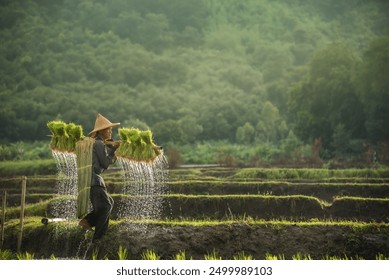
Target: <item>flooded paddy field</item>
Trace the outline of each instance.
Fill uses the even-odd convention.
[[[152,250],[162,259],[174,259],[176,255],[185,252],[186,258],[203,259],[210,254],[215,254],[223,259],[232,259],[243,255],[258,259],[273,257],[291,259],[296,256],[307,256],[313,259],[324,259],[334,257],[353,259],[375,259],[389,256],[389,176],[387,170],[352,170],[324,171],[320,169],[242,169],[213,167],[169,170],[165,175],[162,191],[140,192],[130,188],[123,190],[123,174],[117,170],[111,170],[104,175],[108,189],[115,201],[110,227],[93,258],[117,259],[119,247],[126,248],[128,259],[141,259],[145,251]],[[53,255],[59,258],[92,258],[91,252],[87,252],[91,233],[80,228],[74,215],[68,215],[64,221],[41,224],[42,217],[53,218],[59,217],[58,209],[66,208],[67,213],[75,212],[75,196],[58,192],[58,179],[54,176],[34,176],[28,178],[25,213],[26,217],[22,247],[22,251],[33,253],[36,258],[48,258]],[[11,177],[0,179],[0,188],[8,193],[3,250],[15,251],[19,224],[20,198],[20,178]],[[154,188],[150,183],[144,182],[144,188]]]

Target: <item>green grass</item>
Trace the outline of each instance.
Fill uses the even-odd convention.
[[[241,199],[239,200],[248,199],[264,199],[262,200],[270,199],[274,200],[293,199],[298,199],[311,200],[316,202],[322,206],[323,207],[331,205],[315,197],[302,195],[282,195],[278,196],[272,195],[263,195],[241,194],[218,195],[196,195],[174,194],[169,194],[164,196],[164,197],[169,198],[176,198],[184,200],[189,199],[205,199],[210,200],[214,199],[218,200],[227,199]]]
[[[384,254],[380,253],[376,255],[376,260],[389,260],[389,256],[385,256]]]
[[[25,214],[24,212],[25,217],[30,216],[40,216],[42,217],[47,216],[48,212],[49,205],[52,204],[62,201],[76,198],[69,196],[56,196],[53,198],[49,199],[37,202],[38,203],[26,204],[25,207]],[[20,216],[20,206],[16,206],[14,207],[7,207],[6,212],[7,217],[12,219]]]
[[[268,252],[266,252],[265,256],[265,260],[285,260],[285,256],[283,255],[273,255]]]
[[[121,260],[126,260],[128,256],[128,253],[126,248],[124,248],[121,244],[118,249],[118,259]]]
[[[246,253],[245,252],[242,252],[238,253],[239,254],[233,256],[233,259],[236,260],[254,260],[254,258],[250,255],[246,255]]]
[[[174,256],[174,260],[191,260],[192,258],[193,257],[188,258],[186,254],[185,250],[183,250],[179,252]]]
[[[300,168],[246,168],[238,170],[234,177],[240,179],[278,179],[276,180],[285,179],[319,179],[321,180],[333,178],[389,178],[389,168],[385,167],[381,167],[376,169],[371,168],[359,169],[336,169],[332,170],[328,169]]]
[[[368,202],[368,201],[385,202],[389,202],[389,198],[374,198],[356,197],[347,196],[343,196],[341,197],[337,197],[334,199],[334,203],[336,201],[347,200],[364,201]]]
[[[338,256],[325,255],[317,259],[320,260],[363,260],[363,258],[358,257],[354,258],[347,256],[348,255]],[[291,257],[292,260],[314,260],[314,258],[312,258],[310,254],[306,254],[299,252],[298,252]],[[269,253],[266,253],[265,258],[265,260],[284,260],[286,259],[284,255],[282,254],[277,255],[273,255]],[[379,254],[376,256],[376,260],[387,260],[383,254]]]
[[[16,254],[16,258],[19,260],[34,260],[34,253],[25,252],[23,253],[18,253]]]
[[[142,260],[159,260],[160,258],[160,256],[154,251],[150,249],[148,249],[143,252],[142,252],[141,256]]]
[[[27,176],[40,174],[41,175],[56,174],[57,171],[56,166],[54,159],[40,159],[42,160],[26,161],[0,161],[0,176],[4,176],[8,177],[12,176],[23,175]]]
[[[309,254],[305,254],[298,252],[296,254],[292,256],[292,260],[312,260],[311,256]]]
[[[13,253],[9,250],[0,250],[0,260],[12,260],[13,258]]]
[[[363,182],[366,180],[354,181],[351,178],[346,181],[341,182],[337,181],[326,180],[320,181],[301,181],[293,182],[295,181],[277,180],[263,180],[243,180],[245,181],[230,179],[225,179],[203,180],[198,179],[196,180],[186,180],[168,181],[169,186],[174,186],[195,187],[199,185],[203,185],[211,187],[215,187],[232,186],[230,185],[239,186],[303,186],[309,186],[314,185],[318,187],[339,186],[356,186],[354,187],[363,186],[381,186],[388,187],[389,183],[383,183],[381,179],[376,179],[377,182],[370,182],[370,180],[375,180],[370,178],[369,182]],[[357,178],[354,179],[357,180]]]
[[[9,250],[0,250],[0,260],[32,260],[36,259],[33,253],[25,252],[15,253]],[[340,256],[325,255],[317,259],[320,260],[364,260],[360,257],[353,258],[346,255]],[[143,252],[142,257],[143,260],[160,260],[161,258],[152,250],[147,249],[147,250]],[[214,248],[211,252],[204,255],[204,260],[222,260],[222,258]],[[292,260],[315,260],[310,254],[305,254],[298,252],[291,257]],[[268,252],[265,255],[264,260],[286,260],[285,255],[283,254],[274,255]],[[247,255],[243,252],[241,252],[233,256],[233,260],[254,260],[253,256]],[[176,260],[192,260],[193,258],[186,255],[185,251],[181,251],[175,255],[173,259]],[[376,255],[375,260],[389,260],[389,257],[381,253]],[[98,260],[99,251],[96,249],[94,249],[91,256],[91,260]],[[54,254],[50,255],[50,260],[59,260]],[[118,254],[118,260],[125,260],[128,258],[122,258],[125,256]],[[107,260],[106,255],[101,259]],[[123,250],[126,251],[125,247]]]
[[[222,257],[220,256],[218,256],[218,252],[214,249],[213,248],[212,252],[210,252],[205,255],[204,254],[204,259],[207,260],[222,260]]]
[[[310,221],[304,221],[276,220],[270,220],[254,219],[250,217],[246,217],[245,219],[223,220],[200,220],[188,219],[184,220],[180,219],[170,220],[145,220],[123,221],[125,220],[117,221],[112,221],[113,224],[127,223],[129,222],[134,224],[138,223],[154,225],[171,226],[188,226],[199,227],[218,226],[240,224],[244,224],[252,226],[270,226],[280,228],[278,227],[298,226],[302,227],[319,226],[332,227],[330,226],[345,227],[357,228],[366,229],[371,229],[373,230],[378,228],[382,230],[389,231],[389,223],[383,223],[367,222],[343,220],[335,221],[337,220],[323,220],[313,219]]]

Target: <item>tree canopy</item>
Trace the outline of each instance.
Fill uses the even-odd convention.
[[[48,132],[46,122],[55,119],[82,124],[86,133],[90,131],[98,112],[113,121],[119,121],[130,126],[151,127],[158,142],[194,143],[198,141],[227,140],[232,143],[252,144],[265,143],[284,144],[288,141],[311,143],[320,137],[325,148],[334,153],[343,149],[345,139],[376,144],[388,140],[389,132],[387,128],[389,99],[388,69],[389,51],[389,3],[383,1],[333,0],[329,1],[187,0],[115,0],[109,1],[87,0],[33,0],[19,1],[5,0],[0,3],[0,33],[2,40],[0,47],[0,120],[3,129],[0,142],[44,140]]]

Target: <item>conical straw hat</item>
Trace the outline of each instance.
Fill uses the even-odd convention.
[[[112,127],[116,127],[120,125],[120,123],[111,123],[110,121],[100,114],[98,114],[96,119],[94,128],[88,135],[93,137],[94,136],[96,132]]]

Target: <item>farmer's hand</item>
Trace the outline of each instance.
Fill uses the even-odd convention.
[[[122,141],[114,141],[113,143],[113,147],[118,148],[120,146],[121,142]]]
[[[108,139],[110,140],[105,140],[105,144],[108,146],[115,147],[113,148],[118,148],[120,146],[121,142],[119,139],[119,141],[115,141],[112,139]]]

